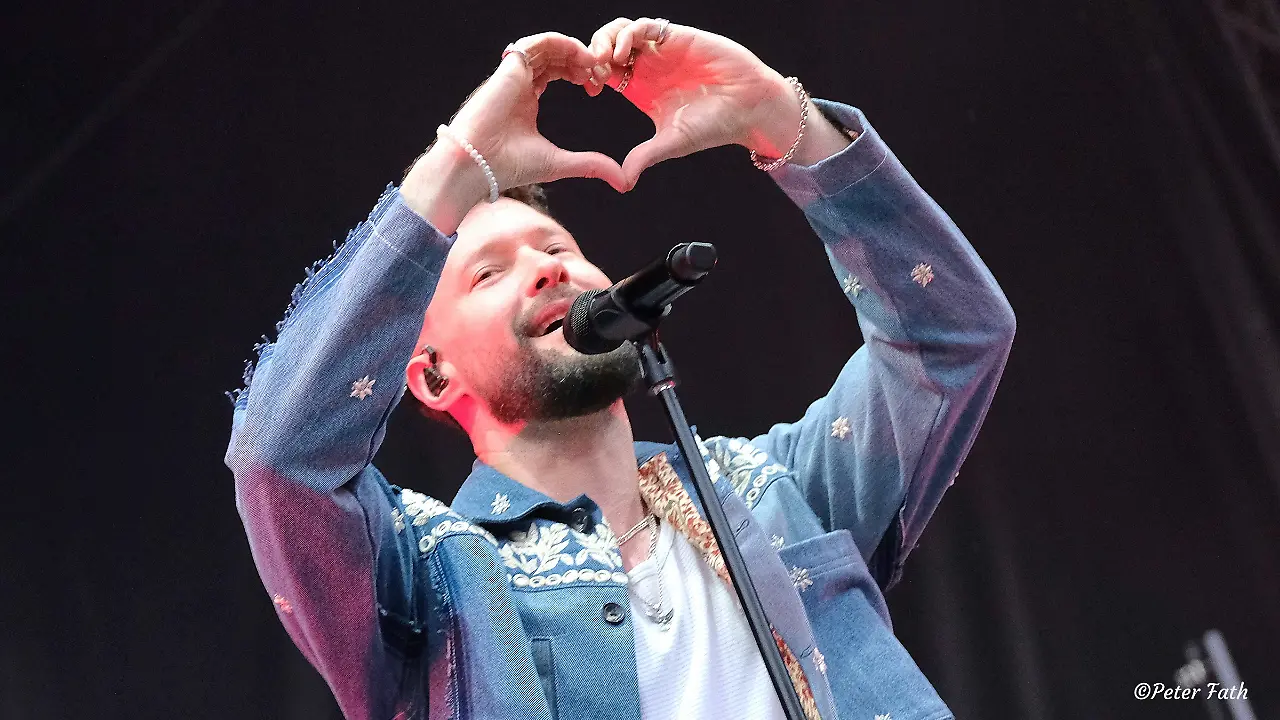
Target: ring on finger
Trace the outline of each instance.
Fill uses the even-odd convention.
[[[527,69],[531,69],[531,64],[527,52],[516,47],[514,43],[510,43],[504,50],[501,57],[504,60],[509,55],[514,53],[518,55]]]
[[[638,53],[638,48],[633,47],[630,52],[623,75],[615,89],[618,93],[622,93],[628,85],[632,77],[636,60]]]
[[[657,37],[654,41],[655,45],[660,44],[666,39],[667,34],[670,23],[669,19],[661,18],[656,19],[661,23]]]

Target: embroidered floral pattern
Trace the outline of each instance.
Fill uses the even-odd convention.
[[[432,518],[442,515],[446,515],[459,519],[463,519],[454,512],[444,503],[436,499],[406,488],[400,491],[401,500],[405,508],[405,514],[414,518],[412,525],[419,526],[425,525]]]
[[[884,714],[879,714],[875,715],[875,720],[892,720],[889,713]]]
[[[851,433],[851,426],[847,417],[838,417],[831,425],[831,436],[837,439],[844,439]]]
[[[922,287],[927,287],[928,284],[934,280],[934,274],[930,265],[925,263],[921,263],[914,267],[911,273],[911,279]]]
[[[392,515],[398,533],[403,529],[405,517],[412,517],[412,525],[416,527],[425,526],[435,518],[443,516],[454,519],[440,522],[419,537],[418,543],[420,552],[427,553],[431,551],[439,540],[449,533],[471,533],[485,538],[490,544],[497,545],[496,539],[485,529],[467,521],[442,502],[436,499],[406,488],[400,491],[401,501],[404,505],[404,515],[400,516],[394,510]]]
[[[703,456],[717,463],[717,469],[726,474],[729,478],[736,494],[742,497],[748,508],[753,508],[764,490],[774,477],[788,472],[783,466],[769,462],[767,453],[739,439],[733,438],[713,438],[711,453]]]
[[[533,574],[545,572],[555,568],[562,559],[568,565],[574,565],[574,556],[562,552],[568,545],[569,528],[561,523],[552,523],[540,529],[534,521],[527,531],[517,531],[510,534],[510,541],[500,546],[499,553],[507,567],[520,570],[525,573]]]
[[[405,529],[404,514],[397,508],[392,508],[390,514],[393,521],[393,528],[396,533],[401,533]]]
[[[842,287],[845,293],[857,298],[863,289],[863,286],[857,278],[851,275],[845,279]]]
[[[808,569],[793,566],[789,573],[791,580],[798,591],[802,592],[814,584],[810,577]]]
[[[352,384],[352,388],[350,396],[361,400],[366,398],[372,394],[372,387],[377,380],[371,379],[366,375]]]
[[[508,579],[514,586],[522,588],[527,587],[531,588],[550,587],[577,582],[613,583],[625,585],[630,581],[625,573],[618,571],[583,569],[571,569],[561,573],[551,573],[543,575],[508,574]]]
[[[419,539],[419,550],[423,553],[429,553],[441,539],[448,534],[463,533],[474,534],[484,538],[491,544],[497,546],[497,541],[488,531],[465,520],[450,521],[445,520],[432,527],[430,531],[422,535]]]
[[[660,453],[639,467],[639,486],[642,497],[652,512],[669,523],[686,538],[707,564],[726,583],[730,582],[724,562],[709,525],[699,514],[690,497],[683,487],[677,474],[664,453]]]
[[[790,677],[792,684],[795,688],[807,720],[821,720],[814,695],[800,663],[782,637],[771,627],[772,633]]]
[[[785,543],[785,541],[783,537],[779,535],[771,535],[771,546],[777,549],[781,549]]]
[[[827,672],[827,666],[823,654],[815,647],[812,653],[812,658],[816,668],[825,676]]]
[[[593,533],[584,533],[573,530],[563,523],[543,523],[531,522],[527,530],[511,532],[506,542],[499,543],[498,552],[505,566],[518,572],[508,574],[508,579],[515,587],[528,588],[550,587],[573,582],[607,582],[626,584],[628,579],[622,569],[622,559],[618,550],[616,538],[607,523],[598,523]]]
[[[612,569],[622,567],[622,559],[618,549],[617,539],[612,530],[607,523],[601,523],[596,526],[595,532],[589,534],[576,531],[572,531],[572,535],[582,547],[575,556],[574,561],[581,566],[587,559],[591,559]]]
[[[497,493],[494,500],[492,501],[491,508],[493,514],[501,514],[510,509],[510,501],[507,495],[501,493]]]
[[[286,614],[292,614],[293,610],[291,603],[283,596],[279,594],[275,594],[273,597],[273,603],[278,607],[280,611]]]

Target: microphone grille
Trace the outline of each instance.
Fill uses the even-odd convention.
[[[569,345],[583,354],[600,354],[612,351],[621,345],[623,341],[615,341],[600,337],[595,331],[592,325],[592,306],[594,298],[607,291],[596,289],[583,292],[573,302],[563,327],[563,333]]]

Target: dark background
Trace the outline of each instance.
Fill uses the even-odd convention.
[[[661,16],[733,37],[816,95],[860,105],[925,188],[955,217],[999,279],[1019,316],[1019,336],[983,433],[890,600],[899,635],[960,718],[1207,718],[1200,703],[1132,699],[1137,682],[1171,682],[1185,642],[1213,626],[1225,631],[1259,718],[1280,718],[1280,183],[1208,11],[1196,0],[1032,3],[994,0],[851,3],[724,0],[625,7],[530,3],[99,3],[90,9],[45,2],[0,10],[0,246],[3,250],[7,422],[0,555],[0,717],[9,718],[335,718],[325,685],[288,641],[257,578],[234,507],[231,475],[221,464],[241,362],[280,315],[303,268],[355,225],[516,37],[551,28],[584,38],[618,14]],[[721,268],[668,322],[665,336],[682,369],[686,409],[705,434],[751,434],[801,413],[860,342],[854,319],[799,211],[733,147],[655,166],[626,197],[588,180],[552,185],[554,209],[604,271],[619,278],[679,240],[717,241]],[[565,84],[544,96],[542,126],[552,140],[621,157],[651,128],[613,92],[594,100]],[[459,438],[402,411],[378,462],[393,480],[448,499],[467,471],[471,454]],[[656,407],[632,402],[641,437],[668,437]]]

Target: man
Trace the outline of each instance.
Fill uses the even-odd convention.
[[[565,177],[597,177],[623,192],[654,162],[733,142],[749,148],[812,222],[867,338],[825,395],[797,423],[777,425],[756,439],[710,438],[703,453],[808,718],[934,720],[952,715],[892,634],[882,590],[892,584],[972,443],[998,381],[1014,332],[1013,314],[994,280],[954,225],[914,182],[857,110],[815,101],[735,42],[695,28],[645,18],[608,23],[586,45],[554,32],[521,39],[373,214],[297,292],[275,343],[264,346],[249,386],[237,396],[228,463],[258,569],[283,623],[350,718],[779,718],[781,711],[675,447],[634,442],[621,398],[638,380],[636,356],[629,346],[599,357],[569,349],[558,326],[577,293],[610,285],[565,229],[531,204],[497,194]],[[479,460],[450,507],[417,492],[390,486],[371,463],[403,384],[430,412],[447,415],[467,432]],[[653,119],[657,132],[618,164],[603,155],[562,151],[537,134],[535,119],[541,90],[558,78],[580,84],[593,96],[613,86]]]

